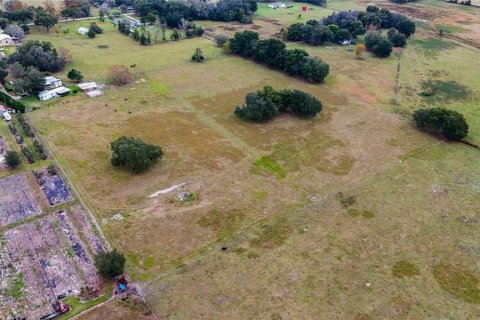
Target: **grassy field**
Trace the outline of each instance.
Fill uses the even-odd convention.
[[[421,29],[401,55],[379,60],[366,53],[363,60],[355,60],[352,48],[339,46],[310,47],[299,43],[288,47],[304,49],[330,63],[330,72],[325,84],[314,85],[236,56],[228,55],[204,37],[144,47],[121,34],[108,22],[101,25],[105,32],[96,39],[34,31],[30,38],[50,41],[57,47],[69,47],[74,60],[59,76],[63,79],[70,68],[80,69],[86,79],[105,83],[109,66],[116,64],[132,66],[136,82],[123,88],[107,87],[104,96],[92,100],[82,95],[58,100],[27,114],[94,213],[112,245],[126,253],[129,274],[143,285],[147,300],[159,318],[186,319],[228,318],[293,319],[373,319],[476,318],[480,315],[478,279],[478,199],[479,150],[464,145],[447,142],[414,129],[409,116],[414,110],[426,106],[444,106],[463,112],[470,124],[469,142],[480,144],[478,65],[473,63],[479,51]],[[268,84],[276,88],[302,89],[321,99],[324,109],[318,117],[307,121],[285,114],[266,124],[244,123],[233,116],[234,107],[242,103],[245,94]],[[110,141],[122,135],[131,135],[162,146],[166,156],[145,174],[135,175],[109,165]],[[296,16],[261,6],[254,25],[264,36],[277,32],[280,26],[295,22]],[[309,11],[311,15],[360,5],[335,1],[325,9]],[[198,193],[199,199],[183,203],[176,197],[180,191]],[[207,61],[198,65],[189,61],[196,48],[201,48]],[[218,33],[228,29],[226,23],[200,22]],[[182,188],[153,197],[158,191],[183,183]],[[68,24],[72,30],[83,23]],[[233,29],[245,27],[232,24]]]

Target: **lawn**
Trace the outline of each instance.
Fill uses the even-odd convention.
[[[70,68],[81,70],[87,80],[106,82],[109,65],[120,64],[130,66],[137,82],[125,87],[108,87],[102,97],[90,99],[84,96],[69,97],[27,114],[98,220],[110,243],[126,253],[128,273],[142,285],[149,303],[159,318],[302,319],[315,317],[365,319],[388,318],[475,318],[480,311],[476,302],[475,237],[478,227],[475,200],[478,196],[478,150],[462,144],[448,143],[414,128],[409,115],[418,108],[431,105],[447,106],[463,112],[471,124],[468,141],[479,144],[480,126],[478,119],[478,65],[471,64],[477,53],[472,49],[433,38],[422,30],[400,55],[380,60],[366,53],[363,60],[355,60],[351,47],[335,46],[312,47],[302,44],[291,45],[329,62],[331,73],[323,84],[311,84],[234,55],[229,55],[203,37],[142,47],[106,23],[100,25],[106,31],[96,39],[34,31],[30,38],[50,41],[57,47],[70,47],[74,60],[60,75],[63,79]],[[325,109],[314,119],[300,119],[287,113],[265,124],[246,123],[233,117],[234,107],[243,103],[245,95],[266,85],[307,91],[321,100]],[[162,146],[165,156],[146,173],[135,175],[110,165],[110,141],[122,135],[131,135]],[[260,15],[288,24],[293,16],[282,13],[268,14],[261,3]],[[196,48],[201,48],[207,61],[199,64],[189,61]],[[198,193],[198,199],[186,202],[179,200],[180,192]],[[204,22],[214,33],[227,24]],[[428,90],[436,93],[427,100],[417,93]],[[348,2],[333,2],[331,6],[346,7]],[[254,24],[266,22],[262,17]]]

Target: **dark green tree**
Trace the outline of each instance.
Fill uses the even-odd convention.
[[[162,157],[163,153],[161,147],[152,144],[148,144],[137,138],[132,137],[122,136],[111,143],[112,155],[111,162],[113,166],[120,166],[127,167],[135,173],[139,173],[145,171],[159,159]]]
[[[13,151],[7,151],[6,155],[5,156],[5,162],[9,168],[13,169],[18,167],[21,163],[20,157],[19,156],[17,152]]]
[[[90,25],[88,32],[87,31],[87,36],[90,38],[94,38],[96,37],[96,33],[94,28],[91,26]]]
[[[254,60],[275,67],[279,68],[284,66],[285,62],[286,45],[280,40],[271,38],[273,39],[270,39],[256,41],[253,45],[252,50]]]
[[[126,260],[123,254],[116,249],[111,250],[113,251],[107,252],[101,252],[94,257],[94,262],[100,275],[105,279],[112,279],[117,276],[123,274]]]
[[[75,69],[72,69],[68,72],[67,77],[71,80],[77,82],[81,82],[83,80],[83,76],[80,71],[79,71]]]
[[[309,54],[304,50],[302,49],[293,49],[291,50],[287,50],[285,54],[285,56],[284,71],[288,73],[288,74],[295,75],[302,74],[302,69],[303,65],[308,59]]]
[[[133,33],[132,36],[135,41],[139,41],[141,37],[140,33],[138,29],[139,28],[135,28]]]
[[[171,36],[170,36],[172,40],[177,41],[181,38],[181,35],[178,29],[173,29]]]
[[[387,33],[387,37],[394,47],[404,47],[406,44],[407,43],[405,35],[404,35],[401,33],[397,32],[397,30],[392,28]]]
[[[41,12],[36,15],[34,22],[35,25],[45,27],[47,32],[54,26],[58,23],[58,18],[54,15],[49,13],[43,12]]]
[[[345,41],[351,40],[351,36],[349,31],[345,29],[340,29],[335,35],[335,41],[338,43]]]
[[[234,37],[229,40],[230,44],[230,48],[231,52],[245,56],[250,57],[252,53],[251,47],[254,42],[258,41],[259,38],[257,33],[253,31],[247,30],[246,31],[240,32],[235,33]]]
[[[373,46],[372,51],[375,55],[376,56],[382,58],[389,57],[393,49],[392,46],[391,42],[386,39],[382,39],[380,42]]]
[[[245,99],[245,104],[242,106],[237,106],[235,110],[235,115],[240,118],[246,120],[257,122],[265,122],[271,119],[279,113],[278,107],[270,100],[263,97],[256,92],[248,93]]]
[[[311,82],[322,82],[329,73],[329,65],[321,60],[320,58],[315,57],[313,58],[309,58],[302,66],[302,74],[305,79]]]
[[[308,93],[297,90],[294,90],[289,93],[289,108],[291,111],[296,113],[302,117],[309,118],[316,116],[322,109],[322,105],[320,101],[315,98],[315,97]]]
[[[418,127],[427,131],[438,132],[442,134],[447,138],[453,140],[460,140],[467,136],[469,128],[468,124],[464,116],[456,111],[446,109],[444,108],[439,107],[433,108],[419,109],[414,113],[413,118],[417,126]]]
[[[408,19],[403,19],[396,27],[399,32],[403,34],[408,38],[413,34],[416,32],[416,27],[414,22]]]

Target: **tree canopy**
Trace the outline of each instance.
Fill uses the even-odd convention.
[[[94,262],[100,275],[106,279],[112,279],[117,276],[123,274],[126,260],[123,254],[116,249],[111,250],[113,251],[107,252],[101,252],[94,257]]]
[[[122,166],[130,169],[135,173],[143,172],[153,165],[156,161],[162,157],[163,153],[161,147],[151,144],[146,143],[139,139],[132,137],[122,136],[111,143],[112,155],[111,162],[113,166]]]
[[[8,61],[9,64],[16,62],[20,63],[24,68],[31,66],[38,68],[41,72],[57,72],[62,70],[66,64],[65,58],[61,55],[57,53],[57,51],[50,42],[42,42],[36,40],[32,41],[28,41],[18,47],[16,52],[9,56]]]
[[[68,72],[67,77],[71,80],[77,82],[81,82],[83,80],[83,76],[80,71],[79,71],[75,69],[72,69]]]
[[[261,90],[247,94],[244,105],[236,107],[234,114],[239,118],[255,122],[265,122],[270,120],[281,112],[292,112],[302,117],[309,118],[313,117],[322,110],[322,105],[320,101],[308,93],[297,90],[276,90],[269,86],[266,86]]]
[[[447,138],[453,140],[460,140],[467,136],[469,128],[468,124],[463,115],[456,111],[438,107],[434,108],[419,109],[414,113],[413,118],[417,126],[422,129],[429,131],[438,132],[442,134]]]
[[[19,156],[17,152],[13,151],[7,151],[5,157],[5,162],[9,168],[13,169],[18,167],[21,163],[20,157]]]

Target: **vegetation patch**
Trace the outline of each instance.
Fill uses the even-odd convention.
[[[375,218],[375,213],[371,211],[365,210],[360,210],[352,208],[351,208],[347,211],[350,216],[355,217],[361,216],[368,219]]]
[[[436,25],[436,27],[438,30],[442,30],[443,32],[452,33],[462,33],[468,31],[468,30],[461,27],[450,25]]]
[[[214,209],[211,210],[197,221],[198,224],[203,227],[212,229],[216,234],[218,240],[222,240],[231,236],[235,231],[239,229],[242,223],[245,218],[245,213],[238,209],[234,209],[224,212]]]
[[[151,87],[158,93],[162,95],[167,95],[168,93],[168,89],[163,85],[159,82],[154,80],[152,80],[148,82]]]
[[[335,197],[337,197],[336,198],[344,208],[347,208],[351,206],[356,203],[356,201],[355,196],[350,196],[346,195],[341,192],[338,192]]]
[[[398,261],[393,265],[392,270],[392,274],[396,277],[409,277],[416,276],[420,274],[420,271],[416,265],[407,261],[403,260],[399,261]]]
[[[433,266],[432,271],[435,278],[442,288],[454,296],[469,303],[480,304],[480,295],[479,280],[473,271],[463,268],[462,266],[445,264],[440,264]]]
[[[451,80],[446,81],[442,80],[429,80],[422,83],[422,91],[419,95],[427,99],[438,101],[465,100],[466,100],[472,96],[472,91],[467,87],[455,81]]]
[[[269,249],[277,247],[282,246],[290,236],[293,230],[288,222],[287,218],[283,217],[272,224],[262,226],[258,235],[249,242],[252,247],[268,248]]]
[[[257,174],[262,172],[271,174],[280,179],[286,177],[287,173],[288,172],[270,157],[268,156],[264,156],[259,159],[255,161],[252,167],[252,172]]]
[[[5,294],[7,296],[11,297],[15,299],[19,299],[22,295],[23,293],[23,289],[25,285],[24,280],[23,273],[19,273],[15,279],[14,279],[12,284],[6,289]]]
[[[440,38],[428,38],[426,39],[414,39],[410,41],[410,43],[427,52],[428,53],[434,53],[434,51],[452,49],[458,46],[454,42],[446,41]]]

